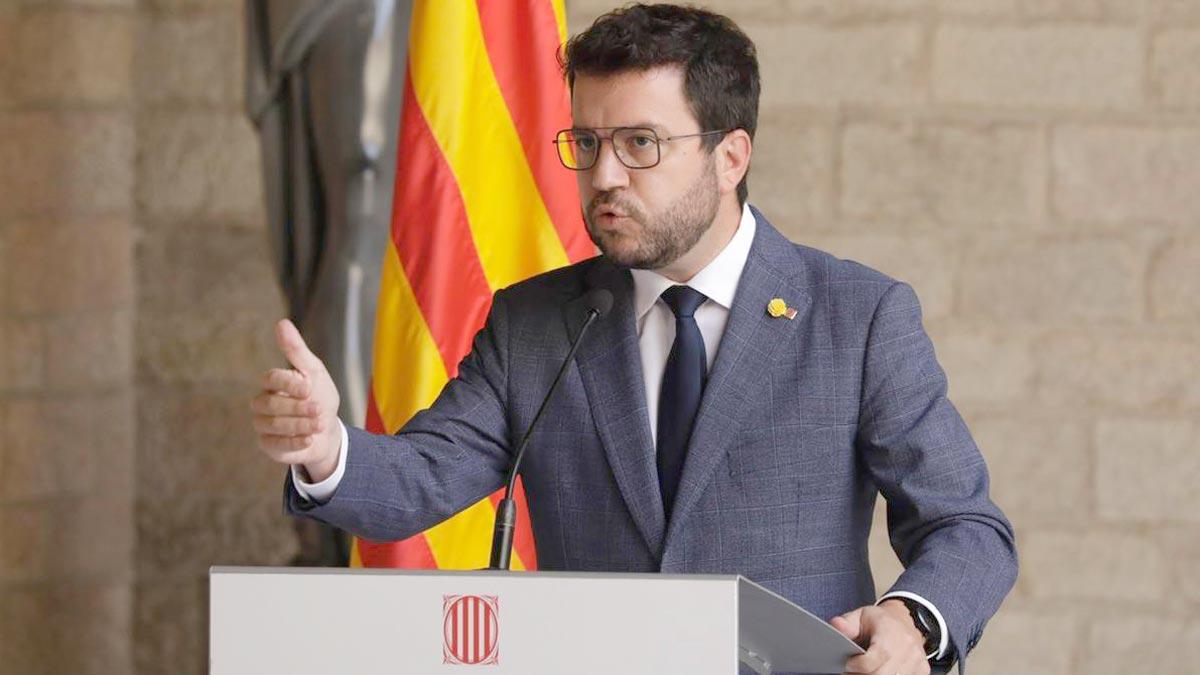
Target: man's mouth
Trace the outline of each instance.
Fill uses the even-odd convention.
[[[594,212],[594,217],[598,218],[607,217],[614,219],[627,217],[627,214],[611,207],[599,207]]]

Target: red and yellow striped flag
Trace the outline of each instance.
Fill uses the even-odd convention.
[[[572,175],[560,166],[551,141],[556,130],[570,126],[569,96],[554,55],[566,36],[563,0],[416,0],[413,10],[401,123],[390,245],[385,254],[377,313],[372,381],[366,427],[376,433],[394,433],[416,412],[432,403],[470,348],[473,335],[483,325],[494,290],[595,254],[580,217],[578,190]],[[497,493],[421,534],[400,542],[378,543],[357,539],[352,551],[351,566],[480,569],[488,564]],[[512,568],[533,569],[536,563],[527,509],[522,495]]]

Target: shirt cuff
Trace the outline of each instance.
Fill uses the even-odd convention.
[[[934,605],[924,598],[914,593],[903,591],[893,591],[882,596],[876,604],[879,604],[890,598],[906,598],[917,602],[929,609],[935,618],[938,624],[940,635],[940,642],[936,651],[927,655],[927,659],[939,659],[944,656],[948,646],[949,638],[947,627],[943,617]]]
[[[341,480],[346,468],[346,458],[348,451],[348,435],[345,425],[338,419],[340,431],[340,445],[338,451],[337,465],[334,472],[326,479],[318,483],[312,483],[306,482],[307,474],[300,465],[291,465],[292,479],[294,487],[301,497],[312,502],[323,504],[329,501]]]

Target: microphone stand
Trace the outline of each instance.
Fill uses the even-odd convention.
[[[587,330],[594,321],[607,312],[606,304],[611,308],[612,296],[606,291],[601,291],[608,298],[589,302],[588,316],[559,370],[548,392],[520,443],[510,470],[504,496],[498,504],[493,536],[489,570],[509,570],[516,524],[516,506],[512,496],[520,464],[533,432],[548,406],[549,401],[559,385]]]

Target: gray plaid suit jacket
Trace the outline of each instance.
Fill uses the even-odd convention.
[[[983,459],[958,412],[947,398],[947,381],[922,324],[920,306],[912,288],[873,270],[788,241],[756,209],[757,231],[695,423],[671,522],[664,518],[645,398],[632,297],[632,275],[600,257],[547,273],[496,293],[488,319],[454,378],[434,403],[391,437],[350,429],[345,475],[329,502],[317,505],[301,498],[287,478],[286,510],[314,517],[371,540],[397,541],[434,525],[502,486],[515,441],[526,430],[585,316],[582,297],[592,287],[608,288],[616,298],[611,313],[591,327],[530,445],[523,469],[540,569],[742,574],[827,619],[876,600],[866,545],[877,493],[885,497],[891,544],[906,569],[891,589],[915,592],[937,606],[948,626],[952,648],[961,663],[1015,581],[1017,564],[1012,526],[988,497],[988,473]],[[777,296],[799,311],[793,320],[770,317],[764,308]]]

